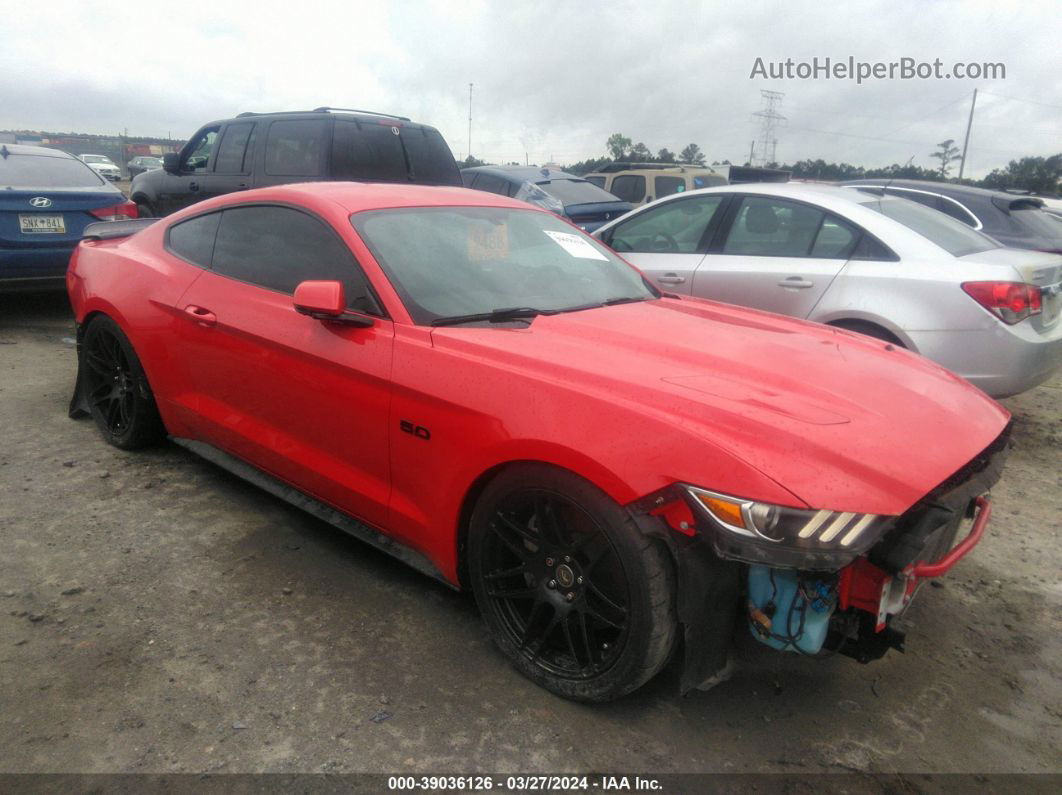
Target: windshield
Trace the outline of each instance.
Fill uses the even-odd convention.
[[[906,199],[890,198],[883,198],[861,203],[866,207],[876,211],[902,224],[930,241],[954,256],[959,257],[1001,247],[996,241],[941,212]]]
[[[607,202],[615,202],[620,201],[613,194],[609,193],[585,180],[558,179],[549,181],[540,181],[536,183],[541,189],[560,200],[564,205]]]
[[[619,299],[646,300],[658,296],[640,274],[600,244],[550,214],[532,210],[473,207],[442,207],[382,210],[355,214],[350,220],[384,270],[416,323],[427,326],[443,318],[490,313],[500,309],[519,307],[551,312],[588,308]]]
[[[35,155],[10,154],[7,158],[0,158],[0,188],[78,188],[97,187],[106,183],[98,174],[85,164],[72,158]]]

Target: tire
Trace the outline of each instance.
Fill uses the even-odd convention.
[[[623,509],[593,485],[571,473],[545,465],[528,463],[510,466],[489,483],[478,500],[470,520],[468,546],[470,583],[493,641],[525,677],[560,696],[578,701],[601,702],[621,697],[646,683],[665,666],[677,638],[674,568],[665,546],[644,535]]]
[[[907,348],[896,336],[887,330],[871,322],[855,320],[849,321],[840,321],[830,324],[831,326],[861,334],[895,345],[902,348]]]
[[[140,198],[135,201],[138,213],[138,217],[143,218],[148,218],[155,217],[154,211],[150,204],[144,199]]]
[[[132,450],[156,443],[165,438],[165,430],[143,368],[129,340],[112,319],[101,315],[93,319],[86,330],[81,345],[81,388],[88,403],[90,414],[107,442],[121,449]]]

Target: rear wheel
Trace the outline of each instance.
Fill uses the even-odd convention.
[[[521,673],[540,685],[564,697],[587,701],[606,701],[631,692],[654,676],[665,664],[676,638],[673,568],[666,549],[640,532],[628,514],[600,490],[573,474],[544,465],[524,464],[503,471],[483,492],[472,515],[469,539],[469,569],[475,597],[496,644]]]
[[[83,339],[81,352],[82,388],[92,416],[105,439],[114,446],[124,449],[135,449],[161,440],[166,434],[143,368],[128,339],[115,322],[106,316],[98,316],[90,322]]]
[[[137,207],[138,217],[145,218],[155,217],[155,211],[147,200],[142,197],[138,197],[134,201]]]

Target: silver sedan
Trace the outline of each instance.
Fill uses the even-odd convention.
[[[927,356],[998,398],[1022,392],[1048,379],[1062,364],[1062,256],[1003,247],[991,238],[939,212],[910,201],[831,186],[788,183],[729,186],[680,193],[638,209],[598,229],[594,235],[637,266],[663,289],[798,317],[874,336]]]

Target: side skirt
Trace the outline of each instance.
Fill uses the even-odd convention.
[[[329,506],[256,467],[209,444],[184,438],[170,437],[173,442],[248,482],[356,538],[394,557],[415,569],[458,591],[425,555],[383,534],[369,526]]]

